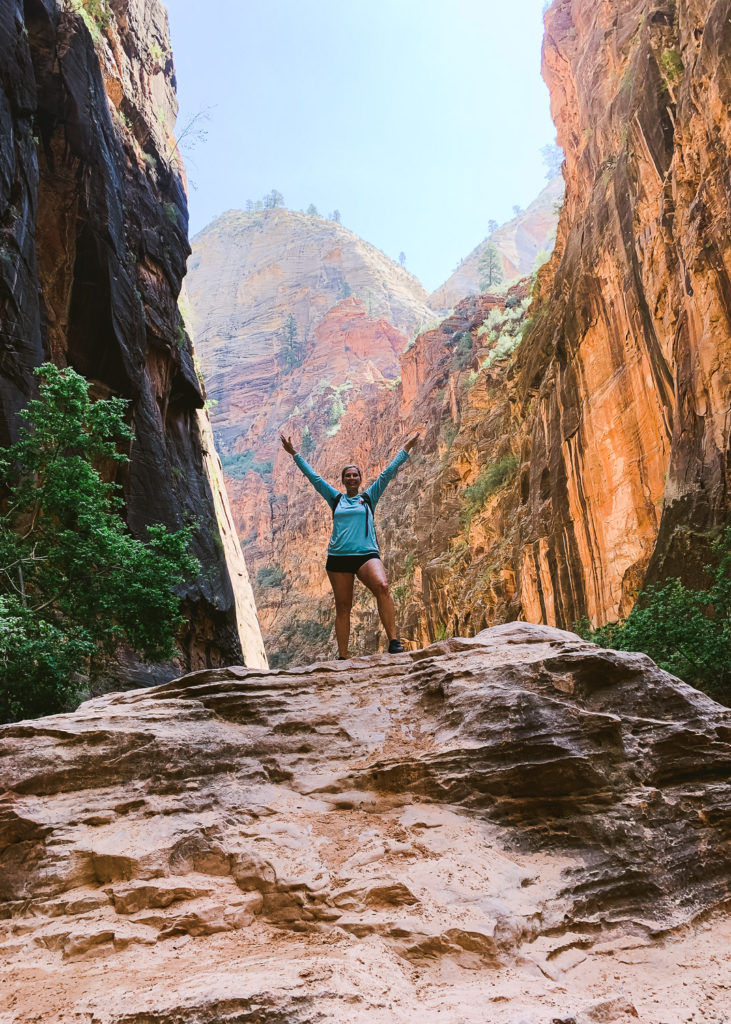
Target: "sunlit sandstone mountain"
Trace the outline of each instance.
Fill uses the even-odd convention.
[[[212,412],[215,434],[224,455],[258,446],[256,458],[272,457],[266,442],[296,409],[313,396],[320,385],[357,385],[359,379],[394,378],[398,372],[398,356],[415,330],[433,317],[425,290],[414,276],[335,221],[279,208],[257,212],[229,211],[193,238],[187,285],[201,363],[209,399],[215,404]]]
[[[479,262],[486,244],[491,242],[497,248],[501,261],[505,282],[510,282],[533,272],[537,262],[547,258],[554,246],[560,206],[563,198],[564,182],[560,175],[552,179],[529,206],[515,217],[492,232],[461,262],[451,276],[429,298],[430,304],[437,310],[446,311],[454,307],[461,298],[480,293],[480,279]]]

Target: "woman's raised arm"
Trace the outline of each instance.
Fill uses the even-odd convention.
[[[318,493],[327,501],[331,508],[333,509],[335,501],[339,496],[340,492],[329,484],[322,478],[315,471],[295,449],[291,437],[287,438],[281,433],[280,438],[283,447],[293,458],[295,463],[302,473],[310,482]]]

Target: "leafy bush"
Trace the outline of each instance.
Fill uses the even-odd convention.
[[[111,21],[112,13],[106,0],[71,0],[71,10],[80,15],[90,33],[95,44],[101,40],[102,32],[107,29]]]
[[[145,658],[157,660],[174,656],[176,631],[183,622],[174,587],[195,576],[201,567],[189,553],[191,528],[171,533],[162,525],[149,526],[146,541],[136,540],[126,531],[118,485],[104,481],[93,464],[123,464],[130,460],[116,449],[119,440],[131,441],[133,434],[124,421],[126,401],[115,398],[90,402],[87,380],[72,370],[45,364],[35,371],[41,380],[38,397],[21,415],[30,426],[21,429],[17,443],[0,453],[0,485],[7,487],[7,507],[0,519],[0,720],[5,722],[59,711],[80,692],[83,674],[95,679],[121,643],[127,643]]]
[[[291,663],[293,659],[293,654],[288,651],[277,651],[269,654],[268,657],[268,662],[270,669],[286,669]]]
[[[446,421],[443,430],[443,435],[446,446],[447,452],[450,451],[454,441],[459,431],[459,427],[450,419]]]
[[[273,565],[275,566],[262,568],[258,570],[256,579],[259,586],[263,588],[275,588],[280,586],[286,575],[283,569],[278,565]]]
[[[255,460],[253,451],[248,450],[243,452],[224,455],[221,455],[221,463],[225,473],[235,479],[243,479],[248,471],[254,471],[265,479],[270,479],[273,468],[272,460],[261,462]]]
[[[495,363],[501,361],[509,356],[515,350],[522,339],[522,334],[502,334],[497,340],[496,344],[482,364],[482,368],[489,368]]]
[[[719,561],[717,568],[705,567],[714,580],[709,590],[690,590],[676,577],[647,588],[639,597],[635,606],[625,619],[593,629],[586,618],[573,627],[584,638],[605,647],[628,651],[640,651],[649,655],[659,666],[718,699],[727,702],[731,699],[731,527],[728,527],[712,548]]]
[[[452,358],[452,365],[455,370],[463,370],[469,363],[472,357],[473,345],[473,340],[470,332],[463,332],[460,336]]]
[[[298,638],[305,642],[314,644],[322,643],[330,637],[331,628],[320,623],[315,620],[306,619],[292,622],[287,626],[283,634],[285,641],[290,642],[296,638]]]
[[[499,461],[488,466],[483,469],[473,484],[465,488],[463,493],[466,502],[462,517],[465,525],[469,525],[473,515],[481,508],[487,499],[501,486],[514,477],[519,463],[518,457],[511,455],[507,455]]]
[[[683,73],[683,65],[681,56],[678,50],[670,48],[663,51],[660,62],[664,74],[666,78],[671,84],[675,84],[681,77]]]

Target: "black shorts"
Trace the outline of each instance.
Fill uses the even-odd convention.
[[[326,563],[326,570],[332,572],[339,572],[357,574],[362,565],[372,559],[376,559],[380,557],[378,553],[369,553],[371,554],[344,556],[328,555]]]

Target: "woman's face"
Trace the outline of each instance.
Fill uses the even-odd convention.
[[[343,482],[346,488],[346,492],[350,496],[357,494],[359,490],[361,482],[361,473],[354,467],[349,467],[344,471],[343,478]]]

